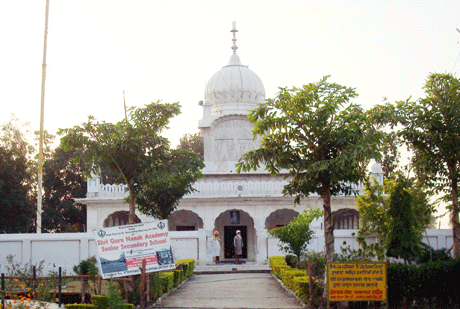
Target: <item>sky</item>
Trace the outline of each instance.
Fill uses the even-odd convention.
[[[387,98],[389,102],[424,97],[423,86],[430,73],[451,73],[458,77],[460,69],[460,15],[460,1],[377,1],[342,0],[338,1],[250,0],[219,1],[215,0],[50,0],[45,93],[44,128],[54,134],[61,128],[68,128],[86,121],[88,115],[110,122],[119,122],[124,116],[124,90],[126,105],[141,107],[151,102],[180,102],[183,113],[171,121],[169,130],[164,133],[174,147],[185,133],[198,133],[198,122],[202,116],[202,107],[197,103],[204,98],[205,85],[214,73],[227,64],[232,53],[232,22],[236,20],[238,53],[242,63],[249,66],[263,81],[267,98],[275,97],[279,87],[297,87],[320,80],[324,75],[331,75],[330,81],[356,88],[359,97],[353,101],[367,109]],[[33,130],[39,130],[45,14],[45,0],[0,0],[0,58],[2,62],[0,73],[1,122],[8,121],[12,113],[22,121],[29,122]]]

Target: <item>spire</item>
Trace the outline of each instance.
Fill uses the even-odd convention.
[[[231,47],[234,53],[236,54],[236,49],[237,51],[238,47],[236,44],[237,39],[236,38],[236,32],[238,32],[238,30],[236,30],[236,21],[233,21],[232,24],[232,29],[233,30],[229,31],[233,33],[233,37],[232,42],[233,40],[233,46]]]

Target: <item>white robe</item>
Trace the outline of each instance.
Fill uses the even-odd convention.
[[[218,256],[220,256],[220,243],[218,239],[214,237],[213,238],[211,242],[211,254],[213,257]]]

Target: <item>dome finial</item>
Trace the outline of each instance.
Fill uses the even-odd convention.
[[[234,53],[236,53],[236,51],[238,48],[238,46],[236,44],[237,39],[236,38],[236,32],[238,32],[238,30],[236,28],[236,21],[233,21],[232,24],[232,29],[233,30],[229,31],[233,33],[233,37],[232,42],[233,40],[233,46],[231,47]]]

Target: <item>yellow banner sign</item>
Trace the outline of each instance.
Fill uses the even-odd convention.
[[[386,279],[386,263],[370,262],[332,262],[328,264],[328,295],[329,301],[385,301],[387,297],[386,288],[387,288]]]

